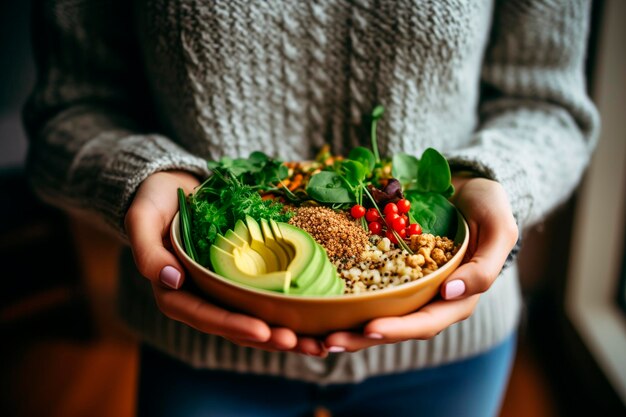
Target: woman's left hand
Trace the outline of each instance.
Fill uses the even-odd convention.
[[[465,257],[465,261],[441,286],[441,297],[433,301],[417,311],[401,317],[388,317],[375,319],[366,324],[362,333],[341,331],[333,333],[326,337],[324,344],[330,352],[355,351],[379,344],[387,344],[412,339],[430,339],[454,323],[467,319],[473,312],[482,293],[488,290],[498,276],[507,257],[518,239],[518,229],[506,194],[499,183],[484,178],[458,178],[453,178],[456,191],[451,200],[468,221],[470,236],[469,246]]]

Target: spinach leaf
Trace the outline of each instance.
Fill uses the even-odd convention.
[[[376,162],[373,152],[366,148],[361,146],[357,146],[349,152],[348,159],[359,162],[367,169],[366,175],[370,175],[373,170]]]
[[[442,193],[442,196],[446,197],[444,198],[449,198],[454,194],[455,190],[455,189],[452,183],[451,182],[448,188],[447,188],[445,192]]]
[[[404,189],[409,189],[414,187],[417,182],[418,175],[419,161],[416,157],[405,153],[398,153],[392,157],[392,176],[398,180],[402,185]]]
[[[342,162],[342,170],[348,183],[353,187],[356,187],[360,185],[362,181],[366,178],[367,174],[367,169],[364,165],[359,162],[351,160],[346,160]]]
[[[420,224],[424,232],[433,234],[437,236],[445,236],[452,237],[457,227],[457,219],[456,208],[442,194],[429,192],[424,193],[414,190],[409,190],[405,192],[405,196],[411,203],[410,215]]]
[[[327,171],[323,171],[316,174],[311,177],[307,186],[306,191],[309,196],[315,200],[322,203],[352,203],[356,201],[355,195],[351,189],[342,178],[341,175],[334,172]]]
[[[270,160],[270,159],[265,153],[258,151],[253,151],[249,156],[248,160],[250,161],[252,165],[261,166],[262,166]]]
[[[432,148],[429,148],[424,151],[420,160],[417,175],[417,189],[423,192],[446,193],[451,185],[451,174],[448,162],[439,152]]]

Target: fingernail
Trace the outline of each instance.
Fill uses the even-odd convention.
[[[345,347],[337,346],[329,346],[327,350],[332,353],[338,353],[343,352],[346,350]]]
[[[160,281],[165,285],[173,289],[177,289],[180,287],[182,275],[177,269],[173,267],[168,265],[163,268],[160,272],[159,277]]]
[[[366,336],[371,339],[383,339],[383,335],[378,333],[368,333]]]
[[[445,287],[444,295],[445,299],[452,299],[460,296],[464,294],[466,289],[464,282],[461,280],[454,280],[447,283]]]

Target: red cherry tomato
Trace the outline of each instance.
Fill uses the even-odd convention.
[[[398,242],[396,238],[396,237],[391,230],[387,230],[385,234],[385,235],[392,243],[397,244]]]
[[[387,215],[394,213],[398,214],[398,206],[394,203],[388,203],[384,208],[384,214]]]
[[[399,233],[406,230],[407,224],[406,220],[402,217],[398,217],[393,221],[391,225],[394,230]]]
[[[368,224],[369,231],[373,234],[380,234],[382,230],[382,225],[381,223],[376,221],[373,221]]]
[[[409,212],[411,206],[409,201],[405,199],[400,199],[396,204],[399,212],[402,213],[408,213],[408,210]]]
[[[407,236],[407,232],[405,227],[404,229],[402,229],[398,231],[397,232],[399,236],[403,239],[405,239]]]
[[[396,213],[390,213],[385,216],[385,221],[388,227],[393,227],[393,222],[400,218],[400,215]]]
[[[422,230],[420,225],[417,223],[413,223],[408,226],[408,232],[409,236],[418,235],[422,234]]]
[[[407,217],[404,213],[402,216],[401,214],[401,218],[403,218],[408,226],[409,222],[408,215]]]
[[[376,208],[371,208],[369,209],[368,209],[365,215],[366,220],[369,222],[378,222],[381,218],[380,214]]]
[[[353,218],[360,218],[364,216],[366,212],[366,208],[361,205],[360,205],[357,204],[352,207],[350,212]]]

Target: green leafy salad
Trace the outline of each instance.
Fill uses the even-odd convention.
[[[457,214],[455,208],[448,200],[454,193],[448,161],[436,150],[428,147],[419,158],[405,153],[399,153],[389,157],[380,157],[377,143],[376,124],[383,114],[383,108],[378,105],[371,114],[371,149],[359,146],[354,148],[345,156],[331,154],[329,147],[324,147],[313,161],[282,161],[260,152],[253,152],[246,158],[225,158],[207,163],[213,173],[190,194],[186,195],[179,189],[181,235],[186,253],[197,262],[222,274],[244,274],[246,283],[256,275],[269,274],[287,271],[297,257],[299,248],[307,245],[286,226],[301,207],[322,207],[344,214],[368,234],[386,237],[408,255],[414,254],[409,244],[411,236],[424,233],[440,236],[452,237],[456,229]],[[281,277],[267,287],[286,292],[299,286],[294,277]],[[306,256],[315,257],[315,248]],[[286,236],[292,236],[297,242],[289,241]],[[228,269],[222,266],[229,262]]]

